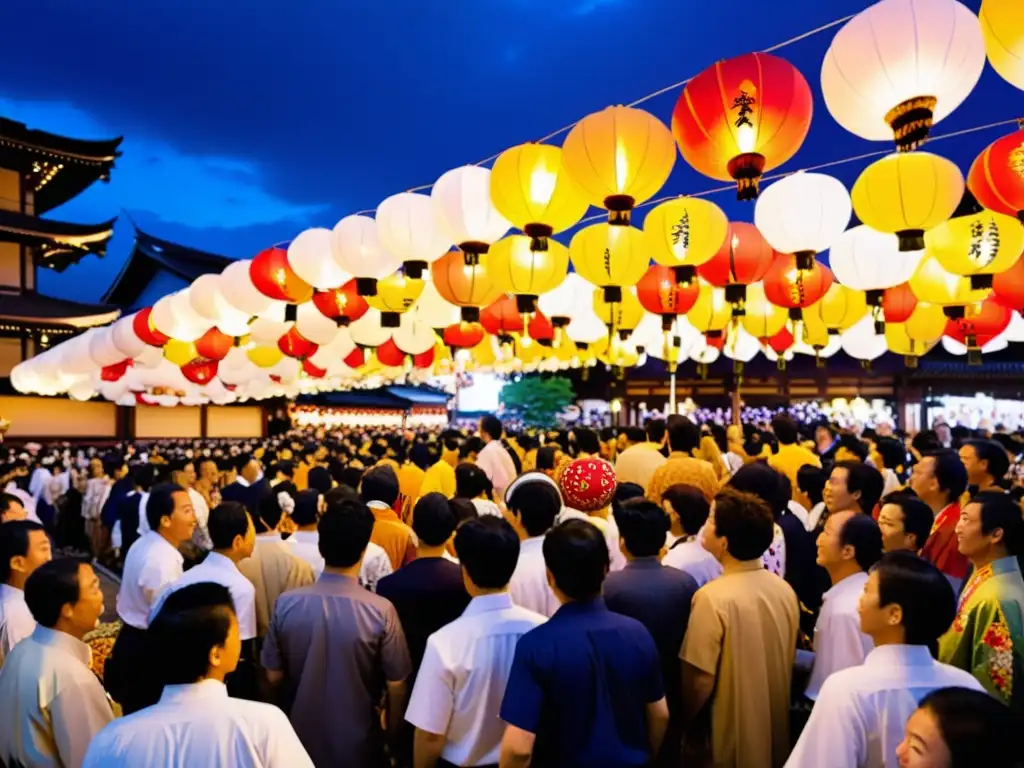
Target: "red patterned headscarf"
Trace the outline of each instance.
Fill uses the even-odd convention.
[[[594,512],[608,507],[614,496],[617,484],[614,468],[608,461],[595,457],[575,459],[562,473],[559,480],[559,488],[566,507],[583,512]]]

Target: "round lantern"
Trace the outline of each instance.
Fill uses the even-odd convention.
[[[654,116],[640,109],[612,105],[600,112],[593,113],[579,121],[566,137],[562,150],[562,162],[591,204],[608,209],[610,223],[628,225],[632,209],[658,192],[670,175],[676,156],[671,132]]]
[[[615,331],[622,335],[628,336],[637,326],[644,316],[644,310],[635,293],[635,289],[631,288],[623,291],[619,300],[611,302],[606,301],[604,292],[599,289],[593,292],[592,304],[594,312],[610,331]]]
[[[419,369],[428,369],[433,366],[436,356],[436,351],[434,347],[432,347],[424,352],[423,352],[413,356],[413,367]]]
[[[955,212],[963,196],[964,182],[958,167],[947,159],[925,152],[909,152],[889,155],[871,164],[858,178],[852,190],[853,207],[861,222],[881,232],[898,234],[900,252],[921,250],[925,247],[924,232],[945,221]]]
[[[849,224],[852,208],[849,193],[841,182],[828,175],[801,171],[775,182],[760,194],[755,207],[754,220],[757,229],[776,251],[796,254],[800,268],[809,269],[816,254],[828,250]]]
[[[318,345],[325,345],[331,343],[339,332],[339,326],[335,320],[324,316],[315,303],[311,302],[305,302],[297,306],[296,312],[295,329],[305,338]]]
[[[903,323],[907,321],[917,306],[918,300],[911,288],[909,282],[906,282],[885,290],[882,300],[882,308],[885,323]]]
[[[185,341],[196,341],[212,324],[200,316],[191,307],[188,297],[189,288],[185,288],[180,291],[163,297],[157,301],[153,308],[151,319],[153,327],[167,336]]]
[[[502,296],[481,311],[480,318],[480,323],[487,332],[495,336],[510,336],[515,333],[522,333],[525,328],[524,318],[518,309],[515,300],[507,296]]]
[[[361,346],[368,347],[376,347],[382,344],[391,337],[393,329],[382,326],[382,315],[380,311],[371,307],[359,320],[353,322],[349,327],[349,331],[352,341]]]
[[[650,261],[650,248],[642,231],[630,226],[620,226],[601,223],[584,228],[575,234],[570,243],[569,254],[576,272],[593,285],[605,289],[605,299],[610,302],[621,300],[622,286],[634,286],[646,272]]]
[[[837,122],[849,131],[865,139],[879,141],[894,139],[899,150],[913,150],[927,139],[932,125],[944,119],[966,99],[980,78],[985,62],[984,43],[977,17],[957,0],[881,0],[855,16],[837,33],[825,55],[821,73],[822,89],[826,106]]]
[[[214,360],[197,360],[181,366],[181,374],[189,381],[198,385],[204,385],[212,381],[217,374],[218,370],[219,362]]]
[[[467,322],[475,322],[479,320],[480,308],[493,302],[502,294],[501,290],[487,275],[483,261],[489,258],[489,254],[476,254],[452,251],[443,256],[431,265],[431,279],[442,299],[462,309],[462,319]]]
[[[312,300],[317,309],[326,317],[335,321],[337,325],[343,326],[363,316],[369,307],[365,298],[358,293],[357,282],[353,279],[341,286],[327,291],[319,291],[315,293]]]
[[[1007,270],[993,276],[992,295],[994,299],[1008,308],[1020,311],[1024,308],[1024,256],[1020,256]]]
[[[342,269],[356,278],[358,293],[362,296],[372,296],[376,291],[376,282],[396,271],[401,264],[401,258],[387,250],[380,241],[377,224],[375,220],[363,215],[352,215],[342,218],[333,228],[333,254],[336,261]]]
[[[136,333],[134,329],[134,323],[137,315],[122,317],[111,325],[111,338],[115,346],[124,358],[133,358],[141,354],[147,345]]]
[[[370,306],[381,311],[381,318],[382,326],[386,328],[398,328],[400,323],[400,316],[411,308],[424,290],[424,280],[411,278],[400,272],[378,281],[376,294],[367,299]]]
[[[721,180],[736,179],[739,200],[756,199],[762,174],[787,162],[802,145],[809,129],[813,108],[811,90],[803,75],[784,59],[765,53],[751,53],[716,63],[689,81],[682,91],[673,113],[672,130],[684,159],[702,175]]]
[[[926,343],[935,343],[947,330],[947,320],[940,306],[920,302],[903,325],[909,338]]]
[[[274,300],[260,292],[254,285],[251,275],[251,269],[252,261],[248,260],[234,261],[226,267],[221,274],[219,286],[225,300],[233,308],[244,315],[247,319],[260,314],[275,304]]]
[[[427,195],[405,192],[388,197],[376,207],[376,221],[379,240],[384,249],[401,259],[407,276],[419,279],[428,265],[439,258],[449,250],[452,241],[441,225],[438,207],[434,199]],[[479,208],[486,203],[474,201]],[[443,175],[438,183],[445,180]]]
[[[684,315],[692,308],[699,294],[699,286],[695,280],[685,284],[677,282],[674,268],[658,265],[651,265],[636,286],[636,295],[644,310],[663,317],[663,330],[670,330],[677,316]]]
[[[998,139],[987,147],[973,162],[967,177],[967,186],[981,205],[992,211],[1016,217],[1024,223],[1024,128]],[[1024,66],[1024,51],[1022,51],[1022,66]]]
[[[313,287],[298,276],[290,265],[287,250],[277,247],[271,247],[259,253],[250,264],[249,272],[253,284],[260,293],[274,300],[292,303],[299,303],[309,300],[313,294]]]
[[[697,271],[702,279],[714,286],[724,288],[727,300],[733,305],[733,313],[738,316],[742,315],[746,286],[762,280],[774,262],[776,253],[754,225],[743,222],[729,222],[727,235],[721,246],[711,259],[700,266]]]
[[[784,327],[771,337],[767,339],[767,347],[776,355],[783,355],[791,348],[795,341],[791,331]]]
[[[184,366],[199,356],[195,344],[191,342],[186,342],[175,339],[171,339],[164,345],[164,357],[170,362],[176,366],[180,367]]]
[[[833,276],[828,267],[815,260],[810,270],[799,269],[796,255],[780,254],[766,274],[763,282],[766,296],[773,304],[790,309],[790,318],[799,319],[802,315],[802,309],[811,306],[825,295],[833,283]]]
[[[412,310],[418,320],[423,322],[432,328],[443,328],[459,321],[460,315],[459,308],[445,300],[440,294],[433,282],[425,282],[424,289]]]
[[[195,350],[198,356],[210,360],[222,360],[234,346],[235,338],[223,333],[216,328],[210,328],[201,338],[195,342]]]
[[[365,352],[360,348],[356,346],[348,355],[344,357],[343,362],[352,369],[360,369],[365,363]]]
[[[924,334],[921,329],[917,329],[917,333],[912,334],[906,323],[887,323],[885,330],[885,337],[888,348],[891,352],[904,356],[906,367],[911,368],[917,368],[917,358],[929,351],[941,336],[944,329],[944,320],[940,317],[937,322],[938,332],[932,340],[923,340],[921,336],[933,336],[934,328],[929,327],[928,332]]]
[[[247,351],[247,356],[252,363],[260,368],[270,368],[276,365],[283,359],[284,354],[278,346],[269,346],[259,345],[253,347]]]
[[[117,382],[123,377],[132,363],[131,359],[127,359],[120,362],[104,367],[101,371],[100,377],[103,382]],[[12,370],[12,380],[14,378]]]
[[[926,255],[915,274],[908,283],[918,300],[946,308],[946,316],[953,317],[963,316],[964,306],[982,301],[991,293],[990,289],[972,289],[970,278],[952,274],[943,268],[933,256]]]
[[[822,323],[830,334],[837,334],[850,328],[867,315],[868,309],[864,293],[841,284],[833,282],[823,297],[807,311],[816,319]]]
[[[455,243],[463,251],[478,249],[485,252],[489,245],[503,237],[511,227],[511,222],[501,214],[491,199],[491,171],[481,166],[468,165],[450,170],[437,179],[431,190],[431,197],[439,229],[447,241],[445,252],[451,243]]]
[[[726,328],[732,317],[732,308],[726,298],[724,289],[714,287],[706,283],[701,283],[698,297],[694,305],[687,314],[687,319],[692,326],[702,334],[720,334],[722,330]]]
[[[774,337],[786,327],[788,316],[786,309],[775,305],[768,300],[762,283],[753,283],[747,287],[745,305],[745,311],[740,320],[743,328],[752,336],[759,339],[769,339]]]
[[[482,325],[475,323],[457,322],[445,328],[443,334],[443,342],[450,347],[457,348],[473,348],[483,340],[486,332]]]
[[[841,334],[840,342],[844,351],[851,357],[865,362],[874,360],[880,357],[888,351],[886,340],[884,334],[877,334],[872,317],[866,316]]]
[[[283,354],[289,357],[300,360],[304,360],[314,354],[318,350],[318,345],[310,341],[302,336],[297,329],[293,327],[278,340],[278,347]]]
[[[993,68],[1002,77],[1017,88],[1024,90],[1024,16],[1021,5],[1015,0],[983,0],[979,13],[986,51]]]
[[[301,280],[319,290],[327,290],[336,288],[351,278],[333,258],[333,232],[325,228],[312,228],[302,232],[290,243],[287,249],[288,263]]]
[[[88,343],[88,351],[89,357],[98,368],[102,368],[120,361],[124,359],[124,354],[119,350],[114,341],[111,327],[106,326],[97,328]]]
[[[924,255],[923,251],[900,253],[898,237],[894,234],[879,232],[863,224],[842,233],[830,247],[829,264],[839,282],[850,288],[866,292],[869,306],[880,305],[884,289],[906,282],[914,275]]]
[[[151,317],[152,311],[152,307],[146,307],[141,310],[134,316],[133,323],[133,330],[135,334],[140,340],[149,345],[155,347],[161,347],[171,338],[160,332],[153,326]]]
[[[192,308],[195,312],[228,336],[241,336],[246,332],[251,315],[236,308],[226,299],[221,288],[222,274],[205,274],[200,276],[190,285],[189,300]],[[250,281],[249,285],[253,292],[258,294],[252,286]],[[261,301],[266,298],[259,295]]]
[[[419,355],[433,348],[437,340],[433,329],[426,324],[415,320],[405,315],[401,326],[396,329],[392,338],[402,351],[411,356]]]
[[[729,223],[725,213],[715,204],[701,198],[679,197],[657,205],[645,216],[644,231],[654,259],[659,264],[677,269],[677,282],[690,282],[695,275],[695,268],[705,263],[719,251],[726,239]]]
[[[948,319],[944,334],[968,347],[969,362],[980,362],[980,350],[1008,327],[1012,318],[1012,311],[990,298],[981,303],[976,310],[968,311],[962,318]]]
[[[327,374],[327,369],[319,367],[314,364],[308,359],[302,362],[302,372],[308,377],[317,379],[324,378]]]
[[[486,273],[501,291],[516,295],[519,309],[523,312],[532,312],[536,304],[537,297],[556,288],[566,277],[569,261],[569,251],[566,247],[551,239],[545,241],[541,250],[536,249],[537,240],[524,235],[512,235],[500,240],[491,247],[486,264]]]
[[[378,361],[383,365],[390,367],[401,367],[405,362],[406,354],[401,350],[393,339],[389,339],[376,349],[376,356]]]

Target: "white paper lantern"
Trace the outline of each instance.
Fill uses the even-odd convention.
[[[818,358],[827,358],[832,356],[842,349],[841,339],[839,335],[830,335],[828,339],[828,343],[823,347],[816,349],[799,338],[792,346],[793,351],[800,354],[812,355]]]
[[[95,369],[95,364],[92,360],[89,351],[89,344],[92,337],[97,332],[97,328],[90,328],[84,334],[72,338],[60,344],[56,349],[59,356],[56,366],[62,372],[75,376],[89,373]]]
[[[111,327],[99,327],[90,339],[88,346],[89,355],[96,368],[102,368],[125,360],[125,355],[118,349],[114,343]]]
[[[423,194],[406,192],[393,195],[381,202],[376,208],[376,221],[378,236],[382,247],[397,256],[409,267],[419,270],[443,256],[451,247],[452,241],[445,230],[431,197]]]
[[[91,381],[87,378],[84,378],[71,385],[68,389],[68,394],[71,399],[78,401],[88,401],[97,394]]]
[[[381,327],[381,312],[371,307],[360,319],[352,323],[349,327],[349,332],[352,340],[359,345],[369,347],[376,347],[386,342],[391,336],[392,329]]]
[[[884,334],[876,334],[874,321],[871,315],[867,315],[840,335],[840,342],[843,350],[853,358],[868,361],[877,359],[887,352],[887,344]]]
[[[780,253],[819,253],[828,249],[832,243],[846,228],[850,221],[852,206],[849,193],[840,181],[826,174],[799,172],[781,179],[762,190],[755,207],[754,222],[757,228],[771,246]]]
[[[568,337],[576,343],[593,343],[608,337],[609,333],[608,329],[592,309],[578,312],[572,319],[565,330]]]
[[[160,362],[164,360],[162,348],[149,346],[147,345],[143,351],[133,359],[133,366],[143,369],[153,368],[160,364]]]
[[[577,273],[571,271],[559,286],[552,291],[539,297],[538,304],[541,311],[550,318],[573,318],[578,315],[588,312],[593,313],[593,304],[594,286],[588,282]]]
[[[297,306],[295,326],[298,332],[306,339],[318,345],[328,345],[338,333],[339,328],[333,319],[325,317],[312,302],[305,302]]]
[[[341,328],[331,343],[319,347],[317,351],[309,358],[309,362],[316,367],[326,370],[328,376],[337,376],[343,373],[353,371],[343,361],[356,347],[347,328]]]
[[[924,251],[900,252],[898,235],[880,232],[862,224],[843,233],[834,241],[829,254],[829,263],[837,280],[847,287],[864,291],[878,291],[898,285],[909,280],[915,273],[924,255]]]
[[[406,321],[403,316],[403,321],[398,329],[394,331],[393,338],[399,349],[408,355],[417,355],[422,354],[433,348],[437,341],[437,337],[432,327],[422,322],[411,319]]]
[[[738,326],[733,330],[729,332],[722,351],[725,356],[736,361],[746,363],[754,359],[761,350],[761,345],[759,340],[746,331],[742,326]]]
[[[10,381],[13,388],[19,392],[26,393],[34,391],[34,378],[30,366],[23,362],[14,366],[10,374]]]
[[[116,382],[100,382],[98,389],[100,396],[109,401],[114,402],[118,401],[127,394],[130,394],[127,383],[122,376],[122,379]],[[134,395],[132,397],[134,401]]]
[[[148,345],[137,337],[133,327],[134,314],[121,318],[111,326],[111,338],[114,345],[124,358],[134,358],[143,352]]]
[[[465,251],[479,244],[492,244],[504,236],[513,225],[502,216],[492,202],[490,191],[491,171],[484,167],[468,165],[452,169],[441,176],[432,187],[431,195],[442,229],[449,241],[456,244]]]
[[[292,269],[302,280],[320,290],[330,290],[341,286],[350,279],[350,275],[335,261],[333,251],[333,231],[323,228],[311,228],[299,234],[290,244],[287,251],[288,262]]]
[[[821,75],[823,96],[828,110],[840,125],[861,138],[879,141],[896,139],[905,150],[915,148],[927,135],[929,126],[944,119],[966,99],[980,78],[985,62],[985,47],[979,19],[966,7],[955,0],[881,0],[855,16],[838,32],[824,58]]]
[[[235,261],[223,270],[218,286],[224,298],[230,306],[249,317],[255,316],[265,311],[276,302],[272,299],[259,292],[253,284],[250,275],[251,260]]]
[[[981,348],[981,354],[987,354],[997,352],[1009,348],[1009,342],[1004,333],[998,335],[992,339]],[[969,348],[958,341],[947,336],[941,337],[941,343],[943,347],[948,353],[959,356],[966,355]]]
[[[151,319],[154,328],[161,333],[169,337],[180,341],[191,342],[198,340],[212,325],[209,321],[200,316],[192,307],[189,299],[188,288],[181,291],[163,297],[157,301],[153,308]]]
[[[413,308],[407,314],[425,323],[432,328],[444,328],[460,321],[460,308],[447,302],[439,293],[433,282],[429,281],[425,283],[423,291]]]
[[[1004,331],[1002,335],[1010,342],[1024,342],[1024,319],[1019,312],[1013,310],[1010,323]]]
[[[238,309],[228,302],[220,287],[223,276],[218,274],[206,274],[199,277],[190,287],[189,299],[193,309],[200,315],[212,323],[223,333],[230,336],[241,336],[246,334],[251,315]]]
[[[692,361],[702,365],[709,365],[718,360],[721,355],[721,350],[714,346],[709,344],[703,335],[701,341],[695,344],[691,350],[689,356]]]
[[[333,229],[333,255],[338,265],[346,272],[361,281],[382,279],[396,271],[401,264],[402,259],[385,248],[380,240],[376,221],[366,216],[352,215],[341,219]]]

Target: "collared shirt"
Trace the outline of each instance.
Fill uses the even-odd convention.
[[[530,538],[521,542],[519,559],[509,585],[512,598],[515,604],[546,617],[553,616],[560,606],[547,580],[543,549],[544,535]]]
[[[693,577],[699,587],[703,586],[723,573],[722,564],[709,552],[703,546],[698,535],[694,535],[681,542],[675,543],[664,556],[662,564],[681,570]]]
[[[155,600],[167,586],[181,577],[183,573],[183,556],[159,533],[150,531],[134,542],[130,548],[126,557],[122,581],[117,598],[117,612],[122,621],[138,629],[148,628],[150,610]]]
[[[468,605],[461,617],[430,636],[406,713],[406,720],[418,729],[447,736],[440,756],[453,765],[470,766],[498,763],[504,723],[498,718],[517,643],[524,634],[545,621],[544,616],[514,605],[508,592],[476,597]]]
[[[390,559],[385,549],[370,541],[365,551],[359,575],[359,583],[368,590],[375,592],[379,580],[393,572]],[[319,551],[319,533],[315,531],[295,531],[286,543],[292,552],[310,565],[313,570],[314,578],[319,578],[325,566],[325,562]]]
[[[324,572],[315,584],[279,596],[260,658],[264,669],[284,672],[284,705],[299,738],[316,764],[341,768],[362,768],[371,764],[381,748],[380,720],[376,709],[382,697],[385,681],[404,681],[412,671],[404,634],[393,604],[361,587],[355,579]]]
[[[719,577],[698,590],[693,601],[689,624],[680,655],[683,661],[715,677],[715,690],[711,704],[712,752],[717,765],[741,766],[745,768],[776,768],[782,764],[789,749],[790,690],[799,618],[798,599],[789,584],[763,568],[759,558],[753,561],[734,563]]]
[[[813,669],[804,695],[815,701],[826,678],[837,671],[862,664],[874,646],[872,640],[861,632],[858,605],[869,575],[862,571],[842,579],[824,594],[822,606],[815,626]]]
[[[6,657],[17,643],[30,636],[36,627],[36,623],[26,603],[23,590],[4,584],[0,584],[0,666],[2,666]]]
[[[442,459],[426,470],[419,491],[421,497],[429,493],[436,492],[442,493],[449,499],[453,498],[456,492],[456,481],[454,467]]]
[[[79,768],[89,745],[96,733],[114,719],[112,708],[101,683],[89,667],[91,652],[86,644],[65,633],[38,626],[33,633],[14,648],[0,672],[0,694],[4,715],[0,719],[0,764],[40,768]]]
[[[935,661],[926,646],[886,645],[872,649],[862,665],[836,672],[827,679],[822,687],[808,722],[786,764],[786,768],[820,768],[824,766],[842,766],[852,768],[897,768],[896,747],[903,740],[905,724],[924,696],[935,690],[948,687],[961,687],[982,691],[981,685],[967,672]]]
[[[416,554],[416,544],[417,540],[411,528],[401,520],[395,511],[390,506],[378,501],[371,501],[366,504],[374,514],[375,522],[371,536],[371,541],[385,550],[391,563],[392,570],[396,570],[404,564],[413,560]]]
[[[698,459],[681,452],[673,452],[665,463],[654,472],[647,487],[645,496],[650,500],[661,505],[663,492],[675,484],[688,484],[698,489],[710,503],[713,500],[720,487],[718,476],[711,464],[706,461]]]
[[[660,446],[653,443],[642,443],[629,447],[619,454],[615,462],[615,473],[618,484],[634,483],[646,490],[655,471],[665,464],[667,460],[660,452]]]
[[[110,766],[159,766],[163,768],[277,768],[313,768],[313,764],[283,712],[272,705],[229,697],[223,683],[209,679],[194,684],[166,686],[158,703],[112,723],[96,736],[86,755],[85,768],[106,768]]]
[[[653,639],[641,622],[608,610],[600,597],[590,601],[565,603],[549,621],[526,633],[518,643],[500,713],[504,722],[536,735],[533,763],[547,766],[606,765],[620,767],[649,765],[652,757],[647,734],[646,706],[664,698],[660,660]]]
[[[505,491],[508,486],[516,477],[516,471],[514,462],[508,452],[499,440],[491,440],[480,452],[477,457],[477,464],[484,472],[490,480],[497,498],[504,498]]]
[[[930,534],[921,551],[921,556],[934,564],[947,578],[953,586],[955,592],[958,592],[969,568],[969,560],[959,551],[955,528],[960,516],[960,503],[953,502],[942,510],[936,517]]]
[[[217,552],[210,552],[202,562],[187,571],[164,589],[154,602],[149,614],[149,622],[153,620],[167,598],[172,593],[186,586],[203,582],[212,582],[226,587],[230,592],[239,626],[240,637],[244,642],[257,636],[255,608],[255,587],[239,570],[235,563],[227,557]]]
[[[258,637],[265,636],[278,597],[285,592],[312,584],[315,580],[312,566],[293,551],[278,533],[257,535],[253,556],[238,563],[239,571],[254,585],[257,632]]]

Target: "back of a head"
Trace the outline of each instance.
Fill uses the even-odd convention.
[[[840,436],[839,441],[839,448],[844,449],[862,462],[866,461],[869,456],[869,445],[852,434],[847,433]]]
[[[508,584],[517,565],[520,549],[520,539],[512,527],[505,519],[490,515],[471,519],[459,526],[454,542],[460,564],[465,570],[473,584],[482,589],[502,589]]]
[[[710,504],[700,489],[687,484],[676,484],[666,489],[662,494],[662,499],[669,502],[672,508],[680,518],[680,523],[686,535],[692,536],[697,534],[706,522],[710,512]]]
[[[475,435],[467,438],[461,445],[459,449],[459,455],[460,459],[466,459],[474,454],[478,454],[484,449],[484,444],[481,438]]]
[[[58,623],[62,610],[65,605],[78,603],[80,596],[79,572],[81,567],[85,562],[76,558],[58,558],[45,563],[37,568],[27,579],[24,589],[24,599],[35,621],[43,627],[52,628]]]
[[[359,562],[370,540],[374,525],[374,516],[366,504],[360,501],[342,501],[329,503],[318,524],[319,540],[318,544],[320,553],[328,567],[341,568],[350,568]]]
[[[855,553],[855,559],[861,570],[867,572],[877,563],[881,556],[883,544],[881,531],[877,522],[868,515],[854,515],[843,524],[839,536],[841,546],[853,546]]]
[[[457,527],[467,520],[478,518],[480,516],[476,506],[470,499],[456,497],[449,500],[449,505],[456,520]]]
[[[919,454],[924,455],[929,454],[942,449],[942,444],[934,430],[923,430],[914,436],[911,441],[911,445]]]
[[[503,426],[499,418],[491,414],[482,417],[480,425],[482,432],[489,436],[491,439],[500,440],[503,434]]]
[[[349,465],[342,470],[340,474],[339,485],[343,485],[351,488],[352,490],[357,491],[360,487],[364,472],[361,468]]]
[[[638,484],[628,482],[617,484],[612,502],[613,511],[626,502],[644,497],[644,488]]]
[[[152,464],[146,463],[136,468],[133,474],[133,483],[144,492],[149,492],[153,487],[156,482],[158,472],[156,466]]]
[[[146,506],[146,517],[151,531],[159,531],[161,518],[172,516],[175,508],[175,494],[185,492],[184,488],[174,483],[162,483],[152,488]]]
[[[593,429],[583,427],[573,428],[573,436],[578,452],[593,455],[600,455],[600,443],[598,435]]]
[[[435,547],[441,546],[447,542],[456,528],[456,518],[448,503],[448,499],[441,493],[427,493],[417,501],[413,513],[412,527],[420,542],[428,546]]]
[[[210,511],[208,522],[208,531],[214,550],[221,550],[230,549],[236,537],[241,536],[244,540],[247,535],[250,523],[249,513],[244,505],[238,502],[227,501],[220,504]]]
[[[1006,452],[1000,444],[992,440],[968,440],[963,444],[974,449],[977,460],[987,462],[987,472],[997,483],[1004,479],[1010,468],[1010,462]]]
[[[112,478],[124,468],[126,462],[123,456],[119,454],[107,454],[102,459],[104,474],[108,477]]]
[[[747,494],[751,494],[761,499],[768,507],[774,518],[780,517],[787,509],[790,497],[784,494],[779,479],[779,473],[765,463],[756,462],[742,466],[728,481],[728,487]]]
[[[643,443],[646,439],[646,433],[644,429],[640,427],[630,427],[625,430],[628,441],[634,444]]]
[[[779,443],[785,445],[795,444],[798,440],[799,434],[797,426],[794,420],[788,414],[780,413],[775,416],[771,421],[772,429]]]
[[[688,418],[684,416],[674,415],[668,421],[669,448],[673,452],[681,452],[689,454],[700,445],[700,434],[697,426]]]
[[[854,461],[836,462],[835,467],[840,467],[847,470],[847,490],[851,493],[860,492],[859,507],[864,514],[870,515],[881,497],[884,487],[884,479],[879,471],[873,467]]]
[[[226,645],[235,611],[231,595],[227,587],[211,582],[203,582],[185,586],[169,594],[147,630],[147,640],[152,646],[152,659],[159,660],[158,673],[164,685],[180,685],[194,683],[208,675],[211,649]]]
[[[275,530],[279,524],[283,513],[282,507],[277,494],[269,493],[261,497],[257,510],[258,520],[253,520],[256,527],[257,533]]]
[[[1024,764],[1024,747],[1019,737],[1024,721],[1020,713],[986,692],[958,687],[950,687],[932,691],[921,700],[918,708],[929,711],[935,719],[950,756],[949,768],[973,768],[978,765],[987,768],[1021,768]]]
[[[609,554],[607,544],[601,531],[590,522],[580,519],[570,519],[553,528],[544,539],[543,552],[546,566],[551,573],[557,588],[571,599],[579,601],[592,599],[600,595],[603,583],[609,569]]]
[[[459,450],[463,437],[457,430],[446,430],[440,434],[440,440],[445,450],[451,452]]]
[[[309,470],[308,477],[308,485],[309,489],[315,490],[323,494],[328,492],[334,486],[330,472],[326,467],[314,466]]]
[[[240,473],[246,468],[253,459],[252,455],[248,453],[242,453],[234,457],[233,461],[233,465],[236,471]]]
[[[397,501],[400,491],[397,475],[389,465],[374,466],[363,475],[360,488],[360,496],[363,502],[377,501],[392,506]]]
[[[904,532],[908,535],[914,535],[917,549],[921,549],[929,536],[934,522],[934,514],[929,506],[919,498],[911,491],[897,491],[882,498],[880,502],[883,507],[889,504],[897,505],[902,512]]]
[[[462,498],[473,499],[490,492],[491,483],[483,469],[472,463],[461,463],[455,467],[456,491],[456,496]]]
[[[983,533],[987,535],[998,529],[1002,529],[1002,543],[1008,555],[1024,560],[1024,519],[1020,505],[1007,493],[993,490],[978,493],[971,499],[970,504],[979,504],[981,508],[981,528]]]
[[[562,507],[562,500],[558,490],[548,481],[534,478],[523,476],[508,495],[507,506],[510,512],[519,515],[523,526],[530,537],[541,536],[551,528]]]
[[[15,508],[24,506],[20,498],[10,493],[0,492],[0,514],[7,513],[13,505]]]
[[[943,574],[933,564],[913,553],[903,550],[883,554],[874,569],[878,576],[879,606],[883,607],[894,604],[899,605],[902,611],[902,626],[906,635],[906,643],[912,645],[924,645],[934,650],[937,639],[948,630],[956,615],[956,601],[952,586]]]
[[[323,494],[325,504],[329,504],[344,501],[360,501],[360,497],[356,489],[347,485],[340,485],[337,487],[333,488],[325,494]]]
[[[291,514],[292,521],[297,525],[303,527],[313,525],[317,523],[319,516],[321,494],[317,491],[313,490],[306,490],[300,492],[296,495],[294,508]]]
[[[881,457],[884,468],[899,472],[907,463],[907,452],[903,443],[895,438],[885,437],[877,439],[875,443],[876,449],[878,453]]]
[[[295,469],[293,461],[280,461],[275,465],[274,469],[271,473],[271,475],[280,474],[289,479],[293,478]]]
[[[735,559],[741,561],[750,561],[760,558],[769,547],[774,537],[774,517],[768,504],[757,495],[740,491],[732,487],[726,487],[715,496],[714,517],[715,533],[720,537],[727,537],[727,551]]]
[[[645,428],[648,441],[654,443],[660,443],[664,440],[666,432],[666,423],[664,419],[651,419],[646,422]]]
[[[18,520],[0,524],[0,584],[7,583],[11,575],[10,560],[15,557],[26,557],[29,551],[31,536],[32,531],[40,531],[45,533],[45,529],[41,524],[28,520]]]
[[[614,512],[615,522],[630,554],[635,557],[655,557],[665,545],[667,533],[669,529],[669,520],[663,509],[655,503],[642,498],[634,498],[618,506]]]
[[[559,450],[557,445],[546,445],[538,449],[536,457],[536,468],[539,470],[553,471],[555,468],[555,463],[557,451]]]
[[[933,472],[940,489],[945,495],[949,503],[957,500],[966,490],[968,486],[968,478],[966,469],[957,452],[950,449],[943,449],[927,454],[933,461]]]

